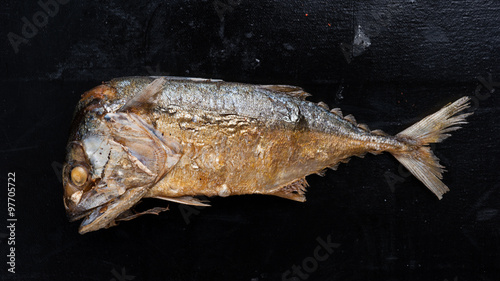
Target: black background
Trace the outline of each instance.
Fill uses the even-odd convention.
[[[263,1],[209,0],[200,1],[69,1],[49,7],[50,17],[36,1],[3,1],[1,7],[1,154],[1,185],[0,272],[2,280],[280,280],[284,277],[312,280],[500,280],[500,194],[498,148],[500,110],[498,94],[500,83],[499,53],[500,49],[499,1],[428,1],[412,0],[390,1]],[[264,196],[245,196],[211,199],[212,205],[186,217],[177,204],[170,204],[171,210],[158,216],[146,216],[110,229],[82,235],[77,234],[78,223],[68,223],[64,213],[60,172],[74,106],[83,92],[111,78],[132,75],[168,75],[215,78],[251,83],[299,85],[314,95],[308,99],[342,108],[344,114],[354,113],[358,121],[394,134],[457,98],[466,95],[473,96],[474,115],[469,118],[470,123],[443,143],[435,146],[435,153],[449,170],[443,180],[452,190],[440,201],[412,176],[408,176],[395,159],[388,155],[358,157],[323,176],[309,176],[308,202],[300,203]],[[16,274],[7,273],[8,230],[3,226],[6,222],[7,172],[16,172]],[[325,261],[312,261],[320,238],[339,244]],[[167,202],[150,199],[143,203],[143,207],[166,206]],[[302,267],[303,275],[286,274],[294,265]],[[38,24],[37,30],[24,28],[26,21]]]

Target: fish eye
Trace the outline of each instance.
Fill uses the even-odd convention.
[[[74,184],[79,187],[85,184],[87,180],[88,176],[88,172],[87,169],[81,166],[77,166],[71,169],[71,179]]]

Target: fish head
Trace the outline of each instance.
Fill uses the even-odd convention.
[[[91,101],[83,99],[77,107],[77,112],[74,117],[63,170],[64,203],[67,215],[70,221],[84,219],[78,232],[84,233],[115,225],[116,219],[136,204],[177,162],[181,156],[182,148],[176,140],[165,138],[157,131],[140,117],[132,113],[122,112],[109,112],[110,105],[99,96]]]

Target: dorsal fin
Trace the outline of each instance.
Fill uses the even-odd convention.
[[[329,110],[329,106],[325,103],[323,102],[319,102],[317,105],[322,108],[328,111]]]
[[[367,125],[363,123],[359,123],[358,126],[359,128],[365,131],[370,132],[370,130],[368,126],[369,125]]]
[[[309,96],[311,96],[312,95],[304,91],[301,87],[285,85],[260,85],[261,88],[269,90],[275,92],[284,94],[304,100]]]
[[[380,136],[387,136],[387,134],[381,130],[378,129],[376,130],[371,131],[372,134]]]
[[[350,114],[346,116],[345,115],[344,119],[355,125],[357,125],[357,123],[355,117],[351,114]]]
[[[340,117],[343,118],[343,114],[340,108],[334,108],[329,111],[334,114],[335,114]]]

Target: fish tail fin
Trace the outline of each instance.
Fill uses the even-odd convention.
[[[469,97],[463,97],[444,107],[437,112],[428,116],[396,135],[397,138],[406,142],[411,146],[416,148],[409,151],[395,150],[391,152],[399,162],[403,165],[441,200],[443,194],[450,190],[441,180],[445,167],[439,164],[439,160],[432,152],[428,144],[441,142],[451,135],[448,133],[459,129],[460,125],[468,123],[464,120],[473,113],[467,113],[457,114],[468,108],[470,99]]]

